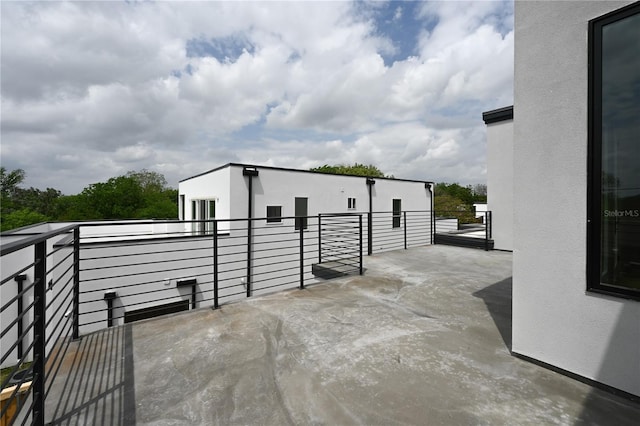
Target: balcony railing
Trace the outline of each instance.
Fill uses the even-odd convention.
[[[222,304],[279,290],[301,288],[334,276],[363,273],[363,255],[433,243],[435,217],[428,211],[405,211],[399,215],[391,212],[328,214],[307,217],[305,222],[294,217],[193,221],[137,221],[70,224],[58,229],[18,239],[4,234],[2,247],[0,361],[2,369],[2,419],[8,424],[43,424],[54,419],[45,416],[45,402],[66,356],[71,342],[98,330],[164,314],[206,307],[217,308]]]
[[[449,211],[436,211],[434,223],[434,243],[439,244],[449,244],[470,247],[483,248],[490,251],[493,247],[492,234],[492,211],[480,212],[476,214],[470,211],[451,210]]]

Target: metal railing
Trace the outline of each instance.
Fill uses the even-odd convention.
[[[69,314],[77,302],[78,275],[77,260],[79,237],[78,226],[72,226],[30,237],[18,242],[1,246],[2,268],[2,278],[0,282],[1,302],[0,312],[2,327],[0,334],[1,353],[0,365],[12,364],[2,370],[2,406],[0,417],[9,424],[21,423],[44,424],[45,401],[50,391],[53,378],[60,367],[66,350],[64,342],[77,328],[77,317]],[[65,236],[63,244],[54,244]],[[55,287],[56,295],[49,294]]]
[[[44,417],[45,401],[72,342],[80,337],[101,329],[163,314],[209,306],[215,308],[226,302],[285,289],[298,288],[322,280],[313,275],[313,266],[321,261],[340,260],[350,273],[362,273],[362,216],[351,214],[324,219],[324,243],[320,241],[321,229],[319,217],[307,217],[303,226],[295,226],[298,218],[290,217],[177,222],[171,221],[106,222],[70,225],[60,229],[2,245],[2,277],[0,289],[2,295],[0,343],[3,399],[0,414],[7,424],[43,424],[54,419]]]
[[[439,244],[449,244],[473,247],[480,247],[486,250],[492,249],[492,212],[488,211],[476,213],[469,211],[452,210],[450,211],[436,211],[433,228],[434,236],[434,243]]]
[[[433,243],[433,228],[432,224],[433,216],[431,211],[404,211],[397,213],[390,211],[385,212],[380,212],[366,213],[372,217],[366,222],[371,224],[370,228],[367,224],[367,236],[368,254],[390,250],[403,249]]]
[[[285,289],[300,288],[333,276],[363,273],[363,252],[369,254],[433,243],[437,220],[431,211],[405,211],[341,214],[323,214],[302,219],[293,217],[192,221],[140,221],[85,223],[71,225],[2,245],[0,350],[1,354],[3,403],[1,414],[8,424],[40,424],[53,420],[51,412],[45,417],[45,402],[73,341],[96,331],[159,315],[207,307],[218,308],[221,304]]]

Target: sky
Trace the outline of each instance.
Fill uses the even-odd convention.
[[[23,187],[55,188],[68,195],[80,192],[85,186],[143,168],[162,173],[175,189],[180,180],[231,162],[304,169],[325,164],[370,163],[394,177],[464,184],[486,183],[486,132],[481,112],[513,104],[513,1],[371,2],[325,1],[193,2],[137,1],[51,2],[1,1],[1,75],[0,164],[8,170],[22,168],[27,174]]]

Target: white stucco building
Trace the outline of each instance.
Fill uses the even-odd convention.
[[[242,218],[267,218],[277,223],[277,217],[312,216],[322,213],[373,212],[432,211],[432,183],[425,181],[340,175],[273,167],[230,163],[223,166],[183,180],[179,184],[179,216],[181,220],[196,220]]]
[[[513,105],[483,113],[483,119],[487,127],[487,210],[492,211],[492,237],[494,241],[494,248],[502,250],[513,250],[513,120]]]
[[[513,121],[505,120],[495,124],[488,123],[489,168],[488,183],[489,207],[494,213],[494,236],[497,247],[508,248],[510,220],[513,227],[513,353],[636,396],[640,395],[640,10],[640,2],[515,2],[515,67]],[[498,146],[499,157],[491,153]]]

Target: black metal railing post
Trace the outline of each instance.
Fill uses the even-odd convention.
[[[247,240],[247,258],[246,281],[246,297],[251,297],[251,282],[252,278],[251,276],[252,254],[252,219],[250,218],[248,219]]]
[[[404,248],[406,251],[407,247],[407,226],[406,211],[403,211],[403,219],[404,237]]]
[[[44,425],[44,416],[45,402],[44,398],[45,390],[45,366],[46,344],[46,262],[47,253],[46,246],[46,240],[35,243],[34,250],[34,317],[33,366],[33,380],[32,384],[33,394],[32,425]]]
[[[74,236],[73,248],[74,252],[73,257],[73,305],[72,314],[73,322],[72,339],[75,340],[79,339],[79,292],[80,276],[79,278],[80,270],[80,227],[78,226],[74,228],[73,234]]]
[[[213,279],[214,301],[214,309],[217,309],[219,307],[218,292],[218,232],[218,221],[214,219],[213,224]]]
[[[432,211],[432,220],[433,224],[432,229],[432,244],[437,244],[435,237],[435,236],[437,232],[436,226],[437,224],[437,219],[436,212],[434,211]]]
[[[318,263],[322,263],[322,235],[321,231],[322,227],[321,218],[321,214],[318,214]]]
[[[372,230],[373,226],[372,219],[372,212],[368,212],[368,225],[367,223],[368,229],[368,236],[367,234],[368,242],[368,251],[367,253],[369,256],[372,255],[372,248],[373,243]]]
[[[359,218],[359,275],[363,275],[363,243],[362,216],[360,213]]]
[[[488,218],[487,213],[486,211],[484,216],[485,228],[485,235],[484,239],[485,247],[485,251],[489,251],[489,224],[487,220]]]
[[[303,226],[300,226],[299,231],[299,257],[300,263],[299,267],[300,271],[300,289],[304,289],[304,254],[303,229],[304,231]]]

